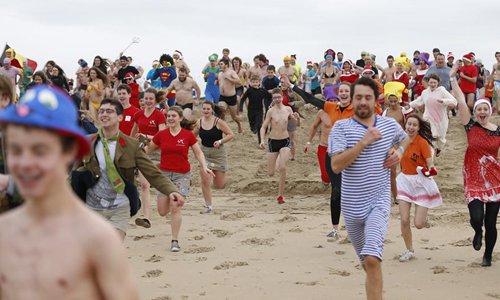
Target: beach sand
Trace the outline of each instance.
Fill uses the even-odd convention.
[[[284,205],[277,205],[277,177],[269,178],[266,173],[266,152],[257,149],[256,137],[249,131],[246,117],[243,123],[245,132],[227,144],[230,168],[225,189],[214,191],[214,214],[200,214],[204,204],[201,194],[198,163],[190,153],[193,175],[193,184],[188,202],[183,209],[183,221],[179,241],[183,251],[176,253],[170,253],[170,219],[157,216],[154,203],[152,228],[144,229],[131,224],[125,244],[142,299],[365,299],[364,283],[365,277],[351,244],[345,239],[347,235],[341,218],[341,239],[332,243],[326,236],[330,229],[329,191],[321,186],[315,146],[306,154],[302,151],[308,128],[315,114],[315,110],[302,112],[306,117],[298,131],[298,145],[296,159],[288,164],[288,177]],[[450,123],[447,148],[435,163],[439,173],[436,178],[444,200],[443,206],[430,211],[431,228],[419,230],[412,228],[416,259],[404,264],[396,260],[405,248],[400,232],[398,206],[393,206],[385,247],[383,267],[384,279],[384,299],[500,299],[500,250],[494,251],[493,266],[489,268],[480,268],[484,245],[480,252],[474,251],[471,245],[473,231],[470,227],[463,192],[462,166],[466,143],[464,130],[455,116]],[[229,118],[230,127],[237,133],[235,123]],[[500,118],[494,117],[492,121],[498,125]]]

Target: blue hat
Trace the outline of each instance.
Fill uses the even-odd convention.
[[[78,125],[78,115],[76,107],[71,98],[61,90],[45,85],[39,85],[26,92],[17,105],[10,105],[0,113],[0,122],[37,127],[52,130],[64,136],[74,137],[77,141],[79,146],[77,159],[80,159],[90,152],[90,145],[85,133]]]

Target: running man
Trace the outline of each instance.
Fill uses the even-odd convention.
[[[176,90],[175,104],[179,106],[183,109],[183,116],[190,121],[193,109],[193,90],[195,90],[197,99],[197,103],[199,103],[201,94],[200,89],[198,85],[195,80],[188,76],[188,70],[182,66],[178,71],[178,76],[170,85],[165,92],[168,94],[172,92],[172,90]]]
[[[238,129],[238,133],[242,133],[241,123],[237,116],[237,104],[236,85],[241,83],[240,79],[238,75],[235,71],[230,68],[229,64],[229,60],[225,59],[221,59],[219,62],[220,74],[219,72],[218,77],[220,92],[220,103],[223,108],[227,109],[229,106],[229,111],[232,119],[237,123]]]
[[[86,208],[82,201],[75,195],[67,181],[67,172],[75,160],[81,158],[89,153],[90,147],[84,133],[77,125],[77,112],[70,98],[63,92],[44,85],[28,90],[18,106],[10,106],[0,113],[0,122],[7,125],[5,129],[8,167],[25,202],[22,206],[0,215],[0,299],[139,299],[132,272],[127,261],[127,257],[118,235],[114,229],[100,217]]]
[[[367,274],[366,283],[367,299],[382,299],[382,288],[383,284],[381,264],[383,257],[384,241],[389,219],[391,202],[390,175],[390,168],[400,162],[405,148],[401,144],[407,144],[407,135],[395,120],[379,116],[374,113],[378,90],[377,84],[371,78],[359,78],[351,88],[352,102],[355,115],[351,118],[338,121],[334,126],[329,137],[329,149],[332,170],[336,173],[342,172],[342,185],[341,189],[342,199],[341,206],[348,234],[356,252]]]
[[[286,165],[291,156],[291,142],[287,128],[289,119],[299,120],[299,113],[293,113],[292,109],[288,106],[283,105],[283,93],[281,88],[274,88],[271,93],[273,102],[273,106],[268,110],[263,124],[260,130],[260,135],[262,139],[259,146],[262,149],[266,148],[264,142],[266,130],[270,124],[271,126],[270,134],[268,142],[268,175],[273,176],[276,170],[280,173],[278,197],[277,198],[278,204],[286,203],[283,198],[285,181],[286,181]]]

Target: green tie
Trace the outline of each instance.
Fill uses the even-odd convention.
[[[111,158],[108,143],[108,141],[118,141],[119,133],[114,136],[107,139],[103,136],[102,129],[98,129],[98,134],[102,143],[104,149],[104,153],[106,166],[106,173],[114,191],[122,194],[124,193],[125,185],[112,159]]]

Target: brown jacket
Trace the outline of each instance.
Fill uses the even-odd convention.
[[[120,132],[116,147],[114,161],[121,176],[133,184],[135,181],[135,170],[137,169],[142,173],[149,183],[161,193],[167,195],[173,192],[178,192],[177,187],[166,177],[159,170],[140,147],[138,141]],[[77,164],[77,171],[90,171],[98,179],[101,175],[101,170],[95,154],[95,147],[98,136],[95,134],[90,136],[91,142],[91,154],[85,157],[82,161]]]

